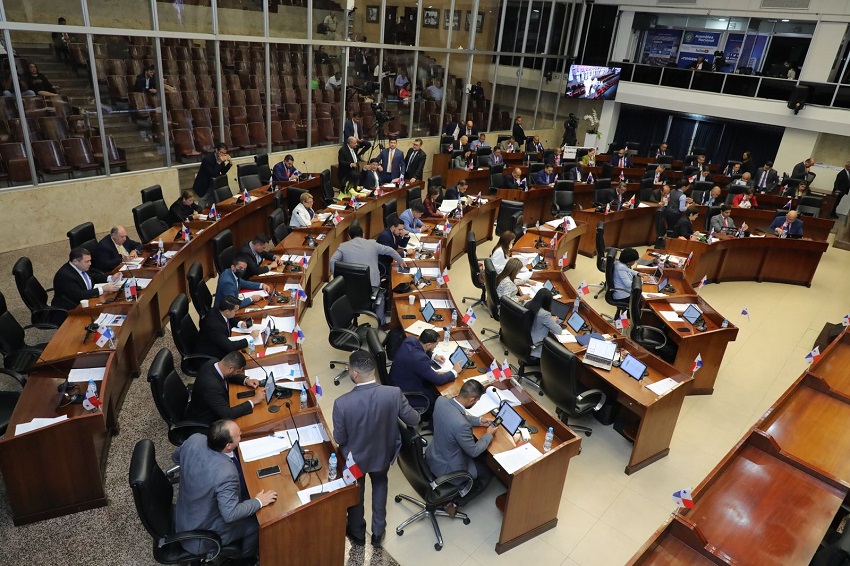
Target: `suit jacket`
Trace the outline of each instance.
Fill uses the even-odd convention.
[[[614,167],[621,167],[628,168],[632,167],[632,162],[629,156],[627,155],[623,157],[625,164],[621,166],[621,158],[617,155],[611,157],[611,165]]]
[[[496,153],[491,153],[488,157],[488,165],[493,166],[501,164],[505,163],[504,162],[504,158],[500,155],[494,154]]]
[[[469,129],[463,124],[460,129],[460,135],[466,135],[470,142],[477,139],[479,134],[479,130],[474,127]]]
[[[311,211],[306,208],[302,203],[298,203],[293,210],[290,220],[290,227],[307,227],[311,225],[312,221]]]
[[[122,263],[122,259],[114,243],[109,234],[100,240],[94,251],[92,258],[92,267],[103,272],[110,272]],[[129,253],[134,250],[140,253],[143,249],[142,244],[133,240],[128,237],[123,244],[125,250]]]
[[[803,235],[803,222],[798,218],[792,223],[788,232],[790,234]],[[781,227],[785,224],[786,218],[783,216],[777,216],[773,221],[770,226],[771,230]]]
[[[157,79],[156,75],[150,78],[148,84],[148,79],[143,71],[143,73],[137,75],[135,82],[133,90],[135,92],[148,93],[151,88],[156,89],[159,93],[159,88],[157,83]]]
[[[198,351],[196,353],[220,359],[230,352],[248,347],[248,340],[230,341],[231,329],[236,323],[234,319],[228,320],[222,315],[218,309],[213,309],[200,321],[199,330],[199,338],[197,344]]]
[[[456,400],[441,396],[436,399],[433,416],[434,436],[426,451],[426,460],[431,471],[437,477],[454,472],[461,471],[469,472],[473,478],[477,478],[477,470],[473,460],[487,450],[494,436],[486,434],[476,441],[471,428],[480,425],[480,418],[470,416]]]
[[[837,175],[834,184],[834,190],[844,192],[842,193],[847,194],[850,189],[850,172],[846,169],[842,169]]]
[[[756,168],[754,162],[750,159],[751,160],[742,161],[740,169],[741,174],[748,172],[750,173],[752,178],[755,178]]]
[[[798,179],[802,180],[806,178],[807,174],[806,169],[805,162],[801,162],[796,164],[793,169],[791,174],[791,178]]]
[[[457,185],[453,185],[447,189],[444,198],[446,200],[459,200],[462,196],[466,195],[458,190]]]
[[[689,238],[694,232],[693,226],[690,220],[686,217],[682,217],[674,224],[672,235],[674,238],[681,237]]]
[[[188,438],[173,454],[172,460],[181,466],[180,483],[174,514],[175,529],[179,531],[201,529],[214,531],[220,536],[224,545],[230,544],[259,529],[254,515],[262,506],[257,499],[243,499],[237,464],[229,455],[208,449],[206,434],[196,433]],[[201,553],[212,549],[212,543],[198,539],[181,543],[188,552]]]
[[[426,159],[426,153],[422,150],[415,150],[411,148],[408,151],[405,157],[405,171],[406,177],[420,180],[423,178],[424,170],[424,166]]]
[[[344,122],[344,130],[343,145],[346,145],[346,140],[350,137],[355,137],[359,139],[363,139],[363,133],[362,124],[355,123],[354,121],[349,119]]]
[[[586,182],[587,175],[581,172],[578,167],[572,167],[567,173],[567,179],[572,180],[576,182]]]
[[[252,413],[252,406],[249,401],[245,401],[233,407],[230,406],[228,391],[228,384],[243,384],[245,377],[241,376],[228,378],[226,383],[216,368],[214,361],[209,361],[201,367],[194,383],[186,415],[187,420],[197,421],[208,425],[220,419],[234,419]],[[218,313],[211,312],[210,316],[222,318]]]
[[[351,167],[351,163],[357,163],[356,158],[352,156],[351,149],[348,145],[343,145],[338,152],[338,178],[341,183],[345,183],[353,171],[356,175],[356,169]]]
[[[399,418],[411,427],[420,422],[420,416],[409,404],[399,388],[381,385],[375,382],[355,386],[351,391],[341,396],[334,402],[332,414],[334,440],[339,444],[341,453],[345,458],[350,451],[353,458],[363,473],[386,472],[394,461],[401,447],[401,440],[398,427]]]
[[[380,164],[383,169],[379,174],[380,179],[382,183],[387,183],[394,179],[398,178],[405,173],[405,163],[403,151],[397,148],[394,150],[392,162],[390,162],[390,148],[386,148],[380,152],[379,156]]]
[[[721,214],[717,214],[711,218],[710,224],[710,228],[717,232],[721,232],[724,227],[735,228],[735,224],[734,220],[730,217],[726,218]],[[726,221],[725,226],[724,225],[724,220]]]
[[[256,254],[250,242],[249,242],[240,247],[240,254],[244,254],[248,258],[246,273],[247,278],[258,276],[257,275],[268,272],[270,270],[268,266],[261,266],[262,260],[274,260],[274,254],[265,250],[258,254]],[[259,262],[257,257],[259,254]]]
[[[293,166],[289,167],[282,161],[275,165],[272,171],[272,178],[277,181],[286,181],[290,180],[290,177],[298,170]]]
[[[421,219],[417,219],[414,217],[410,208],[403,211],[399,216],[403,223],[406,230],[411,233],[417,233],[421,232],[421,228],[424,224]]]
[[[228,268],[223,271],[219,276],[215,294],[215,301],[214,308],[218,308],[222,297],[229,295],[234,297],[238,297],[239,289],[258,290],[263,286],[259,283],[237,278],[232,269]],[[249,298],[245,298],[240,303],[240,307],[244,308],[254,302]]]
[[[367,189],[374,189],[380,185],[381,183],[380,177],[381,173],[377,171],[373,171],[364,168],[361,172],[360,177],[360,185]]]
[[[504,188],[509,189],[518,189],[522,188],[521,183],[511,175],[504,175]]]
[[[190,206],[183,204],[182,198],[178,198],[169,208],[168,222],[172,224],[184,221],[196,212],[200,213],[204,210],[199,204],[194,203]]]
[[[661,188],[659,187],[660,188],[653,189],[650,194],[649,202],[657,203],[661,203],[662,199]]]
[[[763,169],[756,171],[756,173],[752,175],[752,182],[757,191],[769,192],[774,189],[778,182],[778,172],[772,168],[766,173],[765,184],[765,188],[761,190],[760,183],[764,171]]]
[[[463,129],[459,123],[455,122],[449,122],[444,126],[443,135],[451,137],[455,137],[455,131],[457,131],[457,138],[464,134],[461,133]]]
[[[388,256],[400,264],[402,263],[402,258],[394,248],[383,245],[373,240],[357,237],[339,245],[331,258],[329,267],[332,274],[334,270],[335,263],[339,261],[366,265],[370,267],[370,280],[373,288],[380,286],[380,276],[378,268],[379,258],[383,256]]]
[[[545,170],[540,170],[534,174],[533,184],[538,185],[548,185],[555,182],[557,178],[557,176],[554,172],[548,175]]]
[[[202,158],[198,172],[194,181],[193,188],[194,193],[200,197],[204,197],[211,188],[213,179],[218,176],[226,174],[232,166],[232,163],[218,163],[215,152],[206,155]]]
[[[403,341],[397,352],[389,375],[390,381],[402,390],[408,392],[417,392],[427,396],[432,407],[439,394],[434,386],[452,382],[455,378],[454,372],[438,373],[431,367],[431,357],[426,353],[417,336],[410,336]]]
[[[720,204],[724,199],[721,197],[714,198],[710,196],[710,191],[706,191],[703,196],[702,200],[699,204],[707,206],[715,206]]]
[[[525,147],[526,152],[541,152],[545,150],[542,143],[535,144],[532,138],[528,138]]]
[[[651,179],[652,183],[662,185],[667,182],[667,175],[666,171],[659,174],[657,182],[656,181],[655,173],[653,170],[646,178]]]
[[[59,269],[53,278],[54,297],[51,304],[56,307],[67,309],[71,309],[77,306],[81,300],[94,298],[99,296],[99,291],[93,286],[97,283],[105,283],[107,279],[106,274],[89,272],[88,274],[92,284],[92,288],[88,290],[83,278],[70,263],[65,263]]]
[[[525,144],[527,137],[522,126],[518,124],[514,123],[512,130],[512,135],[517,142],[521,145]]]
[[[401,238],[396,238],[389,228],[386,228],[377,236],[376,240],[378,243],[393,249],[405,248],[409,240],[409,236]],[[378,260],[380,265],[384,265],[386,273],[389,273],[392,262],[392,258],[387,255],[381,255]]]

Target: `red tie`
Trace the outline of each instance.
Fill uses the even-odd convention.
[[[724,219],[724,227],[727,227],[728,226],[727,221],[728,220],[725,216]]]

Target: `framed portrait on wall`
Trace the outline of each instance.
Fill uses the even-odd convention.
[[[378,23],[379,19],[379,15],[380,7],[378,6],[366,6],[366,19],[368,23]]]
[[[478,12],[476,23],[476,33],[481,33],[483,29],[483,20],[484,16],[483,12]],[[470,31],[471,21],[471,11],[466,11],[465,27],[465,31]]]
[[[451,10],[445,10],[444,25],[444,30],[449,28],[450,17],[451,18],[452,28],[454,30],[460,30],[460,24],[461,10],[454,10],[453,15]]]
[[[439,20],[440,10],[431,8],[425,8],[423,14],[423,22],[422,24],[424,28],[439,28]]]

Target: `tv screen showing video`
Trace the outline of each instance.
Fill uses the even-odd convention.
[[[615,100],[621,73],[621,68],[577,65],[571,65],[565,95],[571,98],[610,100]]]

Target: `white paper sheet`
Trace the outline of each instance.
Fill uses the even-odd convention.
[[[568,219],[567,220],[567,227],[568,231],[573,229],[577,226],[575,221],[571,216],[566,216],[566,217],[558,219],[551,220],[546,222],[544,225],[553,228],[558,228],[562,226],[564,222],[564,218]]]
[[[668,377],[657,382],[647,385],[647,389],[660,396],[663,395],[675,387],[679,383],[672,378]]]
[[[291,444],[300,439],[300,444],[302,448],[306,446],[317,444],[329,440],[329,438],[320,424],[314,424],[303,427],[298,427],[298,432],[296,433],[295,429],[289,429],[281,431],[275,431],[273,436],[280,437],[284,437],[288,438]]]
[[[453,309],[454,307],[453,303],[449,300],[432,299],[422,298],[420,301],[420,308],[425,306],[426,302],[430,301],[430,302],[435,309]]]
[[[282,333],[291,333],[295,327],[296,321],[294,316],[284,317],[270,316],[273,327]]]
[[[424,277],[432,277],[436,278],[441,274],[440,269],[436,267],[427,267],[425,268],[421,268],[423,278]],[[416,269],[410,268],[414,271]]]
[[[409,326],[405,327],[405,331],[417,336],[421,335],[424,330],[431,329],[437,329],[434,325],[425,322],[421,320],[417,320],[410,324]],[[402,320],[402,324],[409,322],[406,320]]]
[[[494,455],[495,459],[507,473],[511,474],[515,472],[544,455],[530,443],[525,443],[511,450]]]
[[[667,295],[663,293],[647,292],[643,292],[642,294],[643,298],[647,299],[656,298],[662,298],[667,296]]]
[[[502,401],[507,401],[510,406],[517,406],[521,404],[517,397],[509,390],[498,390],[498,394],[494,392],[492,387],[487,389],[485,393],[474,406],[466,410],[469,414],[475,417],[480,417],[499,407]]]
[[[315,493],[325,492],[328,493],[345,487],[345,483],[343,478],[339,478],[331,482],[326,482],[322,484],[299,491],[297,494],[302,505],[309,503],[311,501],[310,496]],[[321,470],[317,473],[326,473],[326,470]]]
[[[260,289],[261,290],[251,291],[237,294],[240,301],[250,297],[258,296],[265,299],[268,295],[264,290]]]
[[[692,303],[684,303],[680,304],[678,303],[674,303],[670,305],[673,310],[677,313],[684,313],[691,304]],[[699,310],[698,306],[696,305],[692,305],[694,306]]]
[[[670,322],[682,322],[683,319],[679,317],[675,311],[661,311],[660,313],[664,319]]]
[[[15,431],[15,435],[19,435],[28,432],[62,421],[68,418],[67,415],[62,415],[54,418],[35,418],[31,421],[27,423],[22,423],[17,425]]]
[[[68,376],[68,383],[86,383],[91,379],[95,381],[102,381],[105,375],[106,367],[97,367],[93,368],[87,368],[71,369]]]
[[[289,350],[289,345],[281,345],[277,346],[266,347],[264,355],[269,356],[275,354],[285,352]]]
[[[577,343],[576,337],[564,329],[561,334],[556,335],[556,339],[562,344]]]
[[[256,439],[241,441],[240,446],[241,458],[243,462],[250,462],[278,454],[291,448],[291,443],[287,437],[269,436],[264,436]]]
[[[448,200],[444,199],[439,209],[441,211],[445,213],[451,212],[457,208],[458,200]]]

